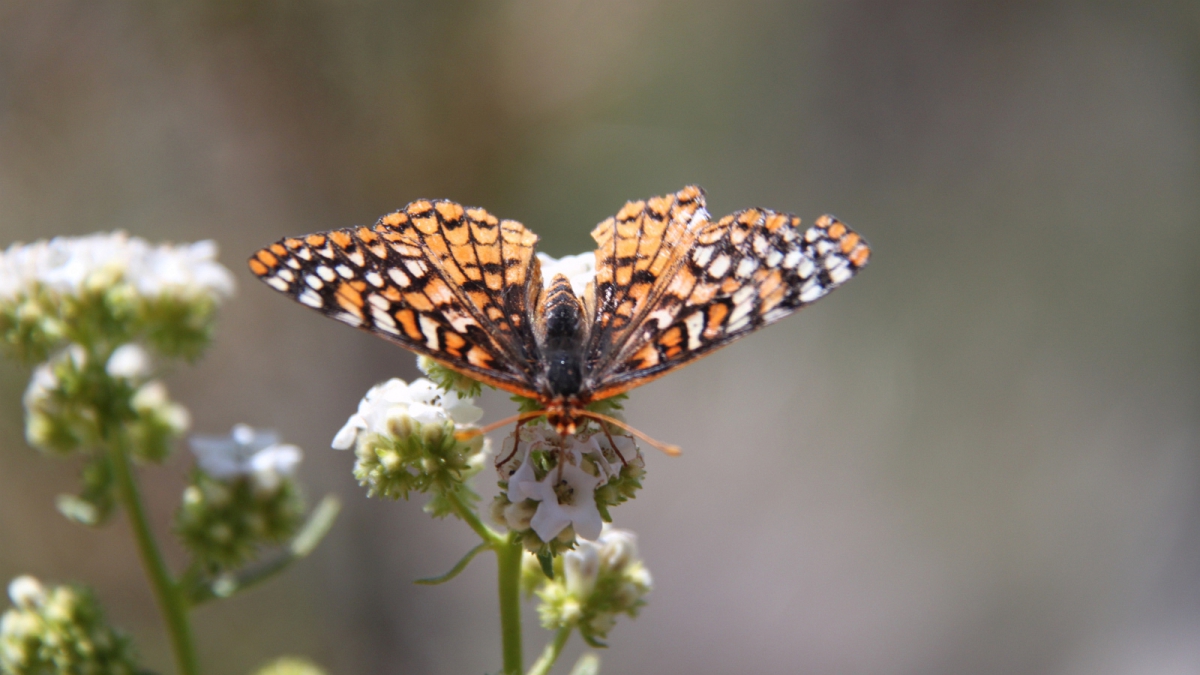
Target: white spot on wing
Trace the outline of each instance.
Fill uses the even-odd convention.
[[[344,264],[340,264],[335,268],[337,272],[342,278],[350,279],[354,277],[354,271],[350,268]]]
[[[410,283],[410,278],[397,268],[388,268],[388,274],[396,284],[403,288],[407,287]]]
[[[334,271],[327,266],[321,265],[316,268],[316,272],[325,282],[332,282],[336,277]]]
[[[768,267],[773,268],[777,267],[783,258],[783,254],[777,249],[771,249],[767,256],[766,263]]]
[[[373,293],[368,296],[367,299],[371,306],[380,310],[388,310],[391,305],[390,301],[386,298],[378,294]]]
[[[647,316],[647,320],[652,320],[656,321],[658,329],[661,329],[670,324],[674,317],[674,312],[666,308],[662,308],[651,313]]]
[[[323,301],[320,295],[311,289],[305,289],[305,291],[297,298],[299,302],[314,308],[320,309],[323,305]]]
[[[723,277],[730,267],[731,261],[728,255],[722,254],[716,258],[708,269],[708,273],[715,278],[719,278]]]
[[[265,279],[266,283],[267,283],[278,291],[286,291],[290,288],[290,284],[289,284],[278,276],[273,276]]]
[[[372,308],[371,314],[374,321],[375,327],[392,334],[398,334],[394,319],[386,312],[376,306]]]
[[[306,283],[314,289],[320,290],[319,289],[323,288],[324,284],[321,280],[314,275],[310,274],[305,277]]]
[[[427,269],[423,262],[419,260],[411,259],[405,261],[405,265],[414,278],[421,278],[425,273]]]
[[[815,265],[811,258],[804,257],[801,261],[797,272],[802,279],[807,279],[815,272]]]
[[[453,309],[446,309],[442,314],[456,332],[465,334],[469,326],[474,325],[478,325],[477,321],[469,315]]]
[[[692,254],[692,259],[695,264],[700,267],[705,267],[711,258],[714,248],[711,246],[703,246],[695,249]]]
[[[853,276],[853,274],[848,265],[843,265],[841,266],[829,271],[830,278],[833,284],[838,285],[842,284]]]
[[[354,252],[346,254],[351,263],[358,267],[362,267],[364,265],[365,261],[362,254],[360,250],[355,250]]]
[[[703,311],[697,311],[685,319],[685,326],[688,336],[688,350],[697,350],[701,345],[700,337],[704,326],[705,316]]]
[[[422,332],[426,338],[426,345],[429,349],[436,350],[440,347],[437,332],[438,324],[423,314],[419,316],[419,323]]]
[[[291,270],[285,268],[281,268],[277,273],[277,276],[288,282],[292,282],[295,280],[295,276]]]
[[[740,261],[736,270],[736,275],[741,278],[747,278],[758,266],[758,260],[747,256]]]
[[[381,287],[384,283],[383,278],[376,272],[372,271],[368,273],[363,277],[371,284],[376,287]]]
[[[802,288],[799,296],[799,300],[804,303],[810,303],[821,297],[826,293],[826,289],[818,282],[816,277],[812,277]]]

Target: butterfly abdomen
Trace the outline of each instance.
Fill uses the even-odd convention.
[[[583,378],[583,363],[582,352],[584,332],[584,314],[582,304],[574,294],[566,277],[558,274],[544,294],[539,307],[539,321],[541,328],[541,348],[545,366],[546,383],[549,389],[548,394],[553,397],[570,397],[579,393]]]

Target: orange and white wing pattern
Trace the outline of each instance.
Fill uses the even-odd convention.
[[[699,187],[689,185],[675,194],[628,202],[616,215],[605,220],[593,230],[592,235],[598,246],[595,253],[594,307],[589,307],[594,316],[585,353],[590,367],[601,367],[614,352],[614,347],[623,343],[629,330],[655,301],[694,237],[693,223],[706,221],[705,196]]]
[[[533,335],[530,312],[542,291],[539,265],[532,251],[538,237],[514,220],[501,221],[481,208],[465,208],[453,202],[420,200],[381,218],[372,228],[356,227],[284,239],[257,252],[249,262],[252,272],[273,288],[326,315],[378,335],[411,350],[426,355],[466,375],[523,396],[536,396],[533,385],[538,368],[538,347]]]
[[[678,256],[678,262],[663,271],[662,292],[655,295],[617,344],[613,344],[588,383],[594,399],[601,399],[633,388],[713,351],[757,329],[774,322],[815,301],[853,277],[869,261],[870,249],[861,237],[831,215],[820,216],[813,226],[803,230],[797,217],[764,209],[748,209],[725,217],[717,222],[691,222],[688,248]]]

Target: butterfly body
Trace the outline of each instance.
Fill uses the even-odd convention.
[[[376,334],[475,379],[537,401],[551,424],[561,433],[574,433],[589,403],[616,395],[656,378],[812,303],[855,275],[867,262],[871,251],[861,237],[829,215],[802,230],[799,218],[765,209],[747,209],[710,222],[701,189],[691,185],[675,194],[632,202],[594,229],[596,274],[580,297],[561,274],[544,287],[539,261],[532,253],[537,237],[519,223],[444,200],[419,200],[379,220],[372,228],[358,227],[287,238],[258,251],[250,261],[251,271],[275,289],[331,317]]]

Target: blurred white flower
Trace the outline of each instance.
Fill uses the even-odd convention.
[[[163,244],[153,245],[143,239],[119,231],[78,237],[58,237],[29,244],[14,244],[0,254],[0,299],[12,299],[41,287],[62,295],[73,295],[122,280],[127,281],[143,296],[208,294],[217,300],[233,295],[234,279],[230,271],[216,261],[217,249],[213,241],[177,245]]]
[[[155,380],[145,384],[136,391],[130,402],[134,410],[144,415],[155,415],[171,428],[174,435],[183,434],[190,426],[191,421],[189,411],[183,406],[170,400],[165,385],[160,381]]]
[[[588,284],[592,282],[595,276],[595,254],[590,252],[566,256],[556,259],[538,251],[537,256],[540,263],[543,283],[548,287],[557,274],[564,274],[571,283],[572,290],[576,296],[582,297]]]
[[[8,594],[14,605],[19,608],[28,609],[41,605],[45,598],[45,589],[37,579],[28,575],[22,575],[13,579],[8,586]]]
[[[124,344],[113,351],[106,365],[106,372],[112,377],[133,380],[139,380],[148,376],[152,371],[150,354],[138,344]]]
[[[567,591],[581,602],[586,600],[594,590],[600,567],[601,558],[598,552],[599,547],[591,542],[582,541],[576,543],[576,548],[563,553],[563,564],[565,576],[565,583]]]
[[[482,417],[483,411],[473,404],[473,399],[454,392],[446,392],[429,380],[422,377],[408,384],[396,377],[371,388],[360,402],[356,413],[352,415],[334,437],[331,446],[336,449],[348,449],[354,446],[360,432],[388,435],[392,433],[391,423],[407,419],[420,424],[439,424],[448,421],[460,426],[473,423]]]
[[[276,489],[284,478],[291,477],[302,458],[302,451],[296,445],[280,444],[277,432],[266,430],[257,430],[245,424],[234,425],[230,436],[194,436],[188,441],[201,469],[210,476],[222,480],[230,480],[245,476],[252,478],[259,487],[268,491]]]

